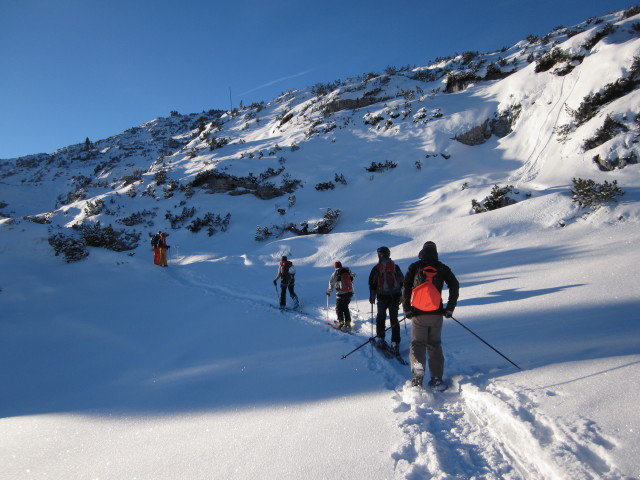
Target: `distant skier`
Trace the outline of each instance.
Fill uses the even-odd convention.
[[[330,278],[326,295],[329,297],[334,288],[336,291],[336,313],[338,322],[340,327],[350,329],[351,327],[351,317],[349,309],[349,304],[354,293],[353,282],[357,275],[349,269],[342,266],[341,262],[337,261],[333,264],[335,269]]]
[[[284,309],[286,306],[286,292],[289,291],[290,296],[293,301],[293,309],[298,308],[299,304],[299,300],[294,290],[295,280],[295,269],[291,261],[288,260],[286,256],[282,256],[281,259],[276,277],[273,282],[275,286],[280,278],[280,309]]]
[[[161,231],[158,231],[157,233],[152,236],[150,241],[152,250],[154,255],[154,264],[156,265],[160,265],[160,245],[159,247]]]
[[[159,245],[160,255],[159,265],[163,267],[168,267],[167,258],[167,250],[171,247],[167,243],[167,236],[166,232],[162,232],[160,235]]]
[[[444,359],[441,343],[441,335],[443,323],[443,317],[451,318],[459,296],[459,282],[449,267],[439,261],[436,243],[429,241],[424,244],[418,256],[419,260],[408,267],[404,282],[403,306],[407,318],[412,318],[412,338],[410,350],[410,362],[413,378],[413,386],[422,386],[427,361],[426,352],[428,350],[428,366],[431,379],[427,385],[436,390],[443,390],[447,386],[442,382],[444,367]],[[446,283],[448,287],[448,296],[447,307],[443,306],[441,295],[442,287]]]
[[[386,320],[388,309],[392,332],[391,341],[391,352],[395,355],[399,355],[399,346],[401,339],[401,331],[398,319],[398,312],[401,301],[404,277],[399,266],[390,259],[390,249],[384,246],[377,249],[379,262],[371,270],[368,283],[370,292],[369,301],[372,306],[377,301],[376,332],[376,341],[381,349],[388,349],[389,347],[385,340]]]

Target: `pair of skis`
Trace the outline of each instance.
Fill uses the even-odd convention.
[[[326,323],[334,329],[348,334],[352,334],[353,333],[351,327],[349,327],[341,326],[339,322],[338,321],[334,321],[332,322],[328,322]]]
[[[368,339],[374,346],[385,358],[390,359],[394,359],[398,361],[402,365],[408,365],[407,361],[403,359],[399,352],[395,353],[389,349],[387,344],[380,345],[376,342],[374,337]]]

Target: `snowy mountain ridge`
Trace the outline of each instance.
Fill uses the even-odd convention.
[[[518,187],[531,183],[544,185],[544,163],[554,174],[560,157],[578,177],[586,157],[596,159],[604,170],[637,162],[637,121],[633,110],[637,89],[597,107],[597,116],[579,125],[570,115],[588,98],[619,80],[638,81],[634,63],[638,22],[632,9],[591,20],[571,28],[559,27],[544,38],[530,38],[508,49],[488,54],[469,51],[450,59],[441,59],[427,67],[397,69],[390,66],[384,74],[374,74],[286,93],[269,103],[254,104],[231,112],[215,111],[157,119],[107,139],[64,148],[51,155],[40,154],[1,163],[3,183],[16,186],[55,184],[54,191],[32,208],[22,208],[5,192],[3,216],[17,218],[44,215],[57,226],[99,221],[128,230],[122,223],[143,222],[128,229],[141,233],[145,226],[167,228],[165,216],[181,217],[186,206],[196,205],[196,213],[207,214],[207,205],[217,202],[200,191],[229,192],[235,195],[252,193],[266,199],[294,195],[313,211],[312,219],[288,214],[285,223],[317,222],[322,204],[332,204],[342,185],[354,182],[361,189],[368,170],[384,171],[399,164],[406,169],[453,168],[461,144],[476,145],[501,137],[501,148],[491,152],[524,164],[510,178],[474,181],[479,199],[486,195],[493,182],[509,182]],[[122,219],[123,201],[149,205],[148,198],[156,201],[153,211],[141,207],[141,219]],[[608,117],[614,134],[585,151],[584,141],[595,136]],[[283,219],[278,216],[290,201],[283,198],[268,217],[277,230]],[[394,147],[376,151],[368,147],[379,140],[389,140]],[[320,202],[306,198],[313,187],[325,189]],[[56,221],[56,212],[73,213],[73,220]],[[595,73],[589,78],[580,75],[583,69]],[[541,138],[527,138],[536,129]]]

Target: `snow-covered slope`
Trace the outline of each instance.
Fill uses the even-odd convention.
[[[610,14],[570,28],[558,28],[543,39],[529,38],[504,51],[485,54],[470,52],[423,67],[386,72],[285,93],[277,99],[230,112],[214,111],[158,119],[113,137],[34,156],[3,161],[0,166],[0,312],[0,385],[0,478],[352,478],[615,479],[640,478],[636,377],[639,372],[638,280],[639,202],[638,145],[640,18],[635,10]],[[405,271],[427,239],[437,242],[441,258],[461,280],[461,298],[454,317],[522,367],[519,371],[453,320],[445,325],[444,344],[449,391],[438,396],[409,387],[410,369],[381,358],[367,346],[341,360],[373,334],[366,281],[380,245],[390,246],[392,257]],[[335,315],[324,293],[335,259],[356,271],[355,335],[342,334],[325,325]],[[272,280],[282,253],[294,260],[303,313],[278,312]],[[596,208],[582,208],[572,200],[573,178],[616,183],[626,194]],[[164,270],[152,264],[147,235],[160,229],[170,232],[170,266]],[[481,202],[496,185],[509,188],[514,205],[474,215],[471,201]],[[89,257],[68,264],[49,244],[55,237],[63,243],[75,239]],[[401,351],[407,357],[411,326],[403,326]],[[93,243],[115,245],[115,251],[89,246]],[[211,222],[195,233],[196,220]]]

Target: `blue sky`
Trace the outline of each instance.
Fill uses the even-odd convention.
[[[424,0],[321,0],[243,0],[221,1],[179,0],[0,0],[0,158],[9,158],[35,153],[49,153],[71,144],[105,138],[171,112],[192,113],[269,100],[288,90],[384,70],[387,66],[426,65],[436,58],[469,51],[489,52],[513,44],[531,34],[543,35],[559,25],[571,26],[593,17],[634,5],[633,0],[459,0],[455,2]]]

